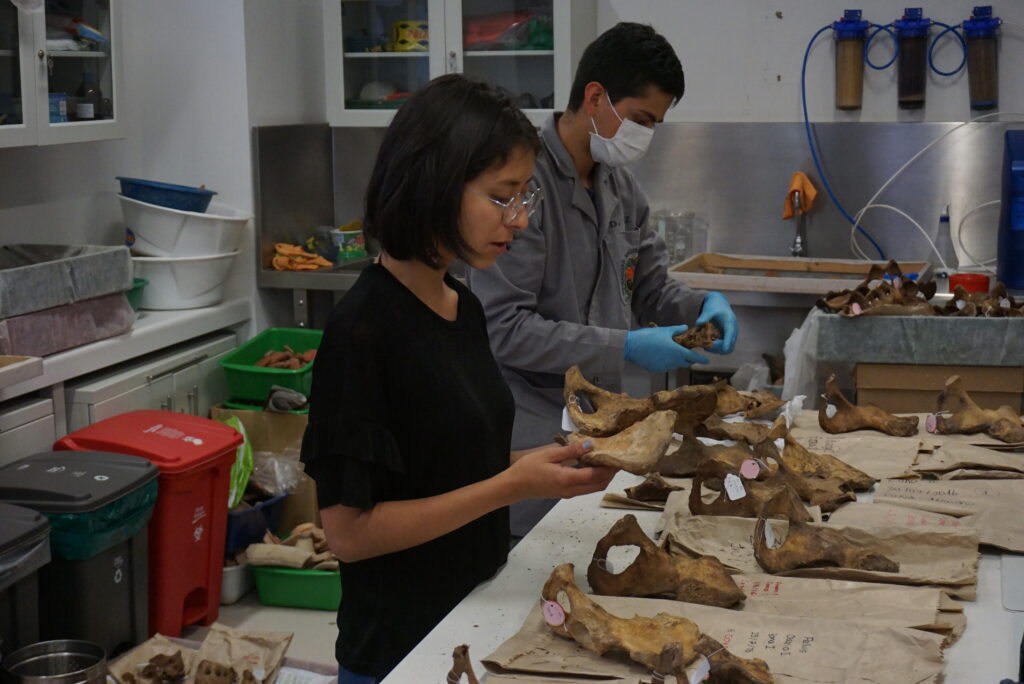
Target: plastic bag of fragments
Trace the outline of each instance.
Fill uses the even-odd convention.
[[[255,489],[272,497],[289,493],[296,488],[304,472],[304,465],[299,459],[299,450],[290,448],[280,453],[276,453],[265,451],[253,451],[253,469],[249,479],[249,484]]]
[[[762,360],[758,360],[753,362],[749,362],[742,365],[736,370],[730,378],[729,383],[738,390],[743,391],[750,391],[762,389],[772,384],[771,381],[769,368],[766,362]]]

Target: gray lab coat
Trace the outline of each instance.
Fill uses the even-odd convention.
[[[626,331],[638,326],[692,324],[699,314],[706,292],[692,290],[667,276],[668,258],[663,240],[648,223],[649,205],[630,171],[599,164],[595,167],[593,201],[578,177],[572,158],[559,138],[553,115],[541,129],[542,149],[536,160],[535,178],[545,194],[538,212],[491,269],[469,271],[469,285],[484,305],[492,349],[517,402],[512,449],[522,449],[548,443],[560,432],[563,377],[566,369],[578,363],[585,377],[602,388],[621,392]]]

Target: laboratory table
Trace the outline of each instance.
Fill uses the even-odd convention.
[[[661,514],[657,511],[627,510],[600,507],[601,492],[559,502],[511,552],[507,563],[494,578],[480,585],[446,616],[388,676],[382,684],[408,684],[414,682],[441,682],[451,667],[452,649],[459,644],[468,644],[471,658],[478,675],[485,672],[480,661],[517,632],[540,596],[541,588],[555,566],[570,561],[576,566],[577,582],[586,589],[585,574],[596,544],[616,521],[628,513],[635,515],[644,531],[652,537]],[[963,603],[968,624],[965,633],[957,643],[945,651],[945,684],[997,684],[1003,678],[1017,678],[1021,637],[1024,627],[1024,613],[1004,610],[1001,598],[1001,554],[989,548],[982,553],[978,570],[978,595],[976,601]],[[608,491],[621,493],[624,488],[639,483],[643,478],[620,471],[608,487]]]

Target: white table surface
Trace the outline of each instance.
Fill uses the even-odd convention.
[[[481,676],[484,671],[480,661],[518,631],[540,596],[541,589],[554,567],[565,562],[575,563],[577,581],[586,589],[585,574],[597,541],[606,534],[613,523],[629,512],[635,515],[644,531],[652,536],[660,515],[658,511],[631,511],[600,507],[602,492],[560,502],[511,552],[507,564],[493,579],[480,585],[468,596],[392,671],[382,684],[407,684],[411,682],[441,682],[451,667],[451,656],[454,646],[468,644],[476,673]],[[1001,553],[983,552],[979,566],[977,601],[964,603],[968,626],[962,638],[946,651],[945,684],[997,684],[1003,678],[1015,678],[1018,670],[1019,649],[1024,628],[1024,613],[1003,610],[1001,599]],[[609,486],[608,491],[619,492],[643,479],[621,471]]]

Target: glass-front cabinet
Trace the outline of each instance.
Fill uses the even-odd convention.
[[[325,45],[329,122],[336,126],[363,126],[388,125],[394,112],[411,92],[431,78],[447,73],[462,72],[502,87],[538,123],[554,108],[564,108],[580,52],[594,36],[595,10],[591,0],[325,0]]]
[[[120,19],[116,0],[0,0],[0,146],[67,143],[115,138],[122,136],[123,120],[122,74],[120,60]]]

